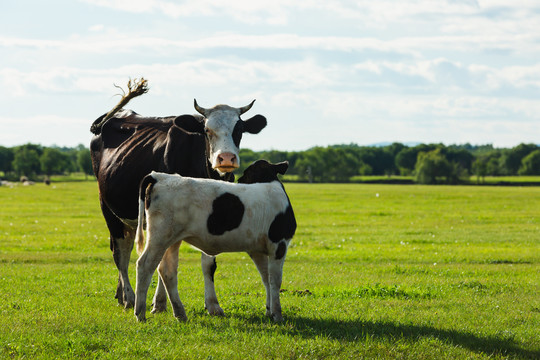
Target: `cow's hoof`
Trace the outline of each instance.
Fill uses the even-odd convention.
[[[207,312],[208,310],[209,315],[214,316],[225,316],[225,314],[223,310],[218,304],[215,304],[211,306],[206,306]]]

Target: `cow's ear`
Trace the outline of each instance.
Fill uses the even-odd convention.
[[[272,165],[275,171],[280,174],[283,175],[285,174],[287,170],[289,165],[288,161],[282,161],[284,162],[277,163]]]
[[[200,119],[192,115],[180,115],[174,119],[174,125],[179,128],[183,131],[187,133],[204,134],[204,123],[202,117]]]
[[[244,126],[243,127],[243,131],[246,132],[253,134],[258,134],[267,124],[266,118],[264,116],[260,115],[255,115],[255,116],[249,119],[243,121]]]

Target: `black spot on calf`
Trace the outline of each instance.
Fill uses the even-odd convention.
[[[213,260],[213,264],[211,266],[211,270],[210,268],[211,273],[211,277],[213,283],[214,281],[214,276],[217,269],[217,263],[215,257]]]
[[[214,199],[212,206],[212,211],[207,220],[207,227],[210,234],[217,235],[221,235],[228,231],[232,230],[238,227],[242,220],[245,208],[244,205],[238,197],[230,193],[225,193]]]
[[[284,257],[287,249],[287,247],[284,241],[281,241],[278,246],[275,253],[275,259],[278,260]]]
[[[285,212],[283,212],[277,215],[270,226],[268,235],[271,241],[276,243],[284,239],[288,239],[292,238],[295,232],[297,226],[294,214],[290,203]]]

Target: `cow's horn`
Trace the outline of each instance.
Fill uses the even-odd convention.
[[[255,101],[254,99],[250,104],[245,106],[238,109],[239,110],[239,114],[241,115],[250,110],[253,105]]]
[[[205,114],[207,111],[208,110],[204,108],[199,106],[197,103],[196,99],[194,99],[194,106],[198,113],[199,112],[201,115],[206,116]]]

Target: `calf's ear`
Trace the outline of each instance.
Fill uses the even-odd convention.
[[[255,115],[255,116],[249,119],[243,121],[243,131],[246,132],[253,134],[257,134],[267,125],[267,121],[265,117],[261,115]]]
[[[277,163],[272,165],[275,171],[280,174],[283,175],[285,174],[287,170],[289,165],[288,161],[282,161],[284,162]]]
[[[192,115],[180,115],[174,119],[174,125],[184,132],[190,134],[204,134],[204,123],[202,118],[200,119]]]

